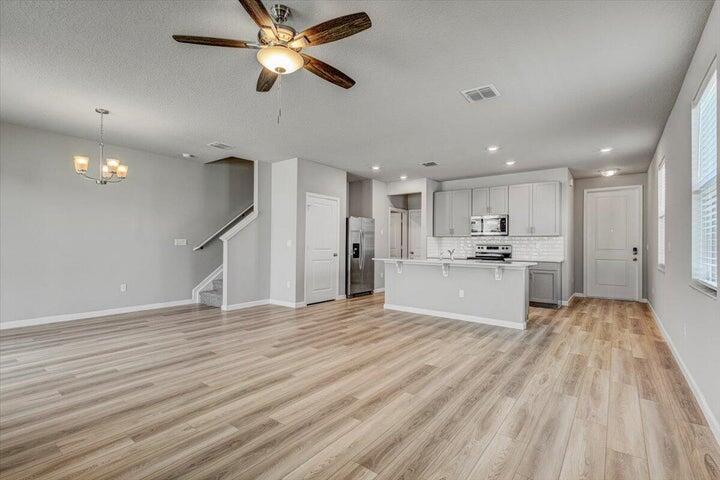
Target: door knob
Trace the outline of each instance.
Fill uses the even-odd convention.
[[[337,257],[339,255],[337,253],[333,253],[333,257]]]

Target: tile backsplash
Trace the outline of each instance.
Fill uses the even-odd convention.
[[[513,258],[524,260],[555,260],[564,258],[564,239],[561,235],[552,237],[427,237],[427,248],[426,253],[427,257],[440,257],[441,253],[447,257],[447,249],[455,249],[455,258],[461,258],[475,255],[476,244],[508,244],[513,246]]]

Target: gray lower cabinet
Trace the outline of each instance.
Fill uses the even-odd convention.
[[[547,304],[560,305],[561,301],[561,264],[553,262],[541,262],[529,269],[529,292],[530,302]]]

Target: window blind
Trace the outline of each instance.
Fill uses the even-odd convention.
[[[693,178],[692,189],[693,197],[692,220],[692,275],[694,280],[717,291],[717,146],[717,70],[715,70],[700,95],[693,108]]]

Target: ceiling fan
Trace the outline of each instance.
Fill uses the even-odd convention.
[[[266,92],[271,89],[278,76],[288,74],[304,68],[325,80],[347,89],[354,85],[355,81],[337,69],[301,51],[306,48],[339,40],[370,28],[372,24],[367,14],[362,12],[339,17],[319,24],[298,33],[290,26],[285,23],[290,15],[290,10],[286,5],[276,4],[271,7],[272,17],[259,0],[238,0],[260,29],[257,42],[208,37],[172,35],[177,42],[223,47],[253,49],[257,50],[257,60],[262,66],[256,88],[257,92]]]

